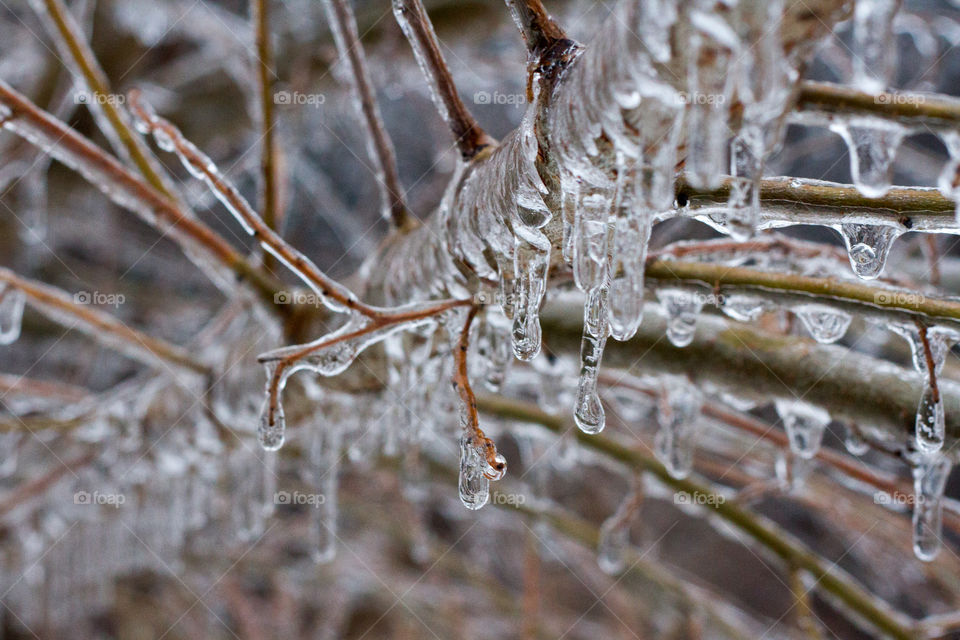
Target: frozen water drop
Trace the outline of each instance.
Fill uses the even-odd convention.
[[[846,450],[852,455],[857,456],[861,456],[867,453],[870,448],[869,444],[855,427],[848,425],[846,429],[844,443]]]
[[[281,448],[284,443],[285,437],[285,418],[282,405],[278,401],[275,408],[271,413],[269,400],[264,403],[257,434],[259,443],[266,451],[275,451]]]
[[[696,432],[696,423],[700,413],[702,400],[694,386],[684,382],[672,382],[665,388],[665,394],[658,406],[658,416],[659,430],[655,438],[655,453],[674,478],[685,478],[693,468],[693,454]]]
[[[863,279],[876,279],[882,272],[890,249],[895,241],[902,233],[896,228],[891,226],[854,223],[845,223],[839,228],[844,239],[852,269],[857,276]]]
[[[841,312],[824,305],[803,305],[794,309],[794,313],[799,317],[806,329],[815,340],[823,344],[830,344],[842,338],[845,334],[851,322],[851,315]]]
[[[603,430],[605,423],[605,415],[598,393],[598,375],[607,336],[607,295],[603,288],[592,290],[584,309],[584,328],[581,345],[581,366],[577,392],[575,411],[575,423],[584,433],[595,434]]]
[[[762,299],[752,296],[740,294],[734,294],[725,297],[721,309],[723,313],[735,320],[743,322],[751,322],[757,319],[764,310],[764,303]]]
[[[845,124],[833,124],[831,129],[843,137],[849,149],[851,160],[851,172],[854,184],[861,193],[870,198],[877,198],[882,196],[889,190],[891,183],[893,162],[905,132],[903,128],[896,125],[880,124],[871,124],[860,126],[849,126]]]
[[[484,475],[485,461],[468,435],[462,435],[460,441],[459,492],[460,498],[465,507],[471,510],[481,509],[489,500],[489,479]]]
[[[825,430],[830,421],[829,413],[818,407],[795,399],[793,400],[775,400],[775,406],[787,433],[792,451],[800,458],[809,459],[813,458],[819,450]]]
[[[531,360],[539,353],[541,344],[541,330],[539,322],[539,312],[545,292],[550,258],[550,245],[544,242],[544,249],[518,239],[514,255],[516,280],[515,286],[516,298],[513,321],[513,350],[518,359],[525,361]]]
[[[667,316],[667,336],[672,345],[679,347],[684,347],[689,345],[694,339],[698,314],[700,313],[703,304],[702,297],[696,293],[680,289],[661,289],[656,293]]]
[[[935,453],[943,447],[945,436],[945,413],[943,403],[938,390],[933,389],[926,383],[918,405],[915,426],[916,447],[923,453]]]

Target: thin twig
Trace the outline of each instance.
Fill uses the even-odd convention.
[[[270,44],[269,19],[269,0],[251,0],[251,13],[254,26],[256,46],[256,59],[255,63],[257,84],[260,101],[261,129],[261,162],[260,211],[265,224],[272,229],[278,228],[277,196],[278,188],[273,113],[274,100],[272,90],[273,86],[272,51]]]
[[[934,404],[939,403],[940,399],[940,394],[937,377],[936,368],[936,363],[932,351],[928,336],[928,330],[926,325],[918,319],[915,322],[923,348],[924,355],[928,379],[928,383],[931,393],[931,399]]]
[[[61,0],[32,0],[32,4],[39,15],[50,19],[44,21],[50,27],[51,35],[62,55],[70,60],[76,72],[83,80],[89,92],[88,107],[94,111],[98,110],[104,114],[119,144],[114,145],[119,153],[127,155],[140,172],[155,189],[180,204],[174,190],[156,160],[142,140],[132,129],[126,115],[115,100],[106,74],[100,66],[81,29]],[[111,131],[105,131],[112,138]]]
[[[462,158],[466,160],[472,159],[482,150],[495,144],[495,140],[485,133],[462,101],[446,62],[440,50],[437,36],[421,0],[393,0],[393,10],[398,22],[412,47],[427,81],[432,86],[431,94],[438,110],[451,130]]]
[[[324,4],[340,56],[346,60],[349,65],[353,82],[353,90],[357,93],[362,117],[372,152],[372,160],[377,166],[377,173],[383,177],[379,181],[384,217],[389,218],[397,229],[407,229],[413,222],[409,215],[404,199],[404,193],[398,172],[395,152],[392,142],[386,132],[375,96],[362,47],[357,30],[356,20],[348,0],[325,0]]]
[[[468,368],[469,335],[473,320],[479,310],[479,306],[473,304],[470,308],[454,352],[454,366],[453,385],[463,403],[466,413],[466,423],[464,427],[470,445],[482,450],[488,465],[500,472],[506,467],[502,459],[498,459],[496,447],[493,441],[484,434],[479,425],[479,418],[477,407],[476,398],[469,381]]]
[[[134,357],[154,367],[158,362],[169,363],[206,375],[210,369],[184,349],[130,328],[112,316],[94,308],[75,302],[69,294],[51,286],[24,278],[6,268],[0,267],[0,281],[24,292],[30,305],[54,321],[69,326],[66,320],[75,321],[75,326],[96,339],[128,356]]]

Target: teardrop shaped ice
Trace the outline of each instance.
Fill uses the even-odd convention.
[[[916,446],[923,453],[933,453],[938,451],[943,447],[945,436],[945,411],[938,389],[932,388],[926,383],[918,405],[915,425]]]
[[[692,469],[697,420],[700,414],[702,400],[696,388],[686,382],[670,382],[665,389],[664,396],[658,404],[658,417],[659,430],[655,438],[655,454],[674,478],[685,478]]]
[[[278,400],[275,408],[271,412],[269,399],[264,402],[261,413],[260,420],[257,432],[258,441],[263,448],[268,451],[275,451],[281,448],[285,440],[285,420],[284,411],[282,405]]]
[[[814,305],[802,305],[793,309],[794,313],[799,317],[806,329],[815,340],[823,344],[830,344],[842,338],[845,334],[853,318],[848,314],[824,305]]]
[[[584,308],[584,327],[581,345],[581,363],[574,417],[577,425],[584,433],[595,434],[603,430],[605,423],[605,415],[598,393],[598,375],[607,336],[607,297],[605,289],[599,288],[590,292]]]
[[[661,289],[656,293],[667,317],[667,329],[666,334],[670,342],[677,347],[685,347],[693,341],[696,328],[697,318],[703,306],[702,296],[694,292],[681,289]]]
[[[847,144],[851,160],[851,173],[854,185],[864,195],[870,198],[879,198],[889,190],[892,179],[893,162],[906,130],[895,124],[873,123],[857,126],[844,123],[831,124],[831,130],[841,135]]]
[[[869,444],[855,427],[848,425],[846,428],[844,443],[846,450],[852,455],[857,456],[861,456],[867,453],[870,448]]]
[[[484,473],[486,463],[481,454],[473,444],[470,436],[462,435],[460,439],[459,492],[460,498],[465,507],[471,510],[477,510],[483,507],[489,500],[489,480]]]
[[[901,234],[900,230],[892,226],[855,223],[843,223],[840,228],[847,250],[851,266],[855,274],[862,279],[876,279],[882,272],[888,255],[893,243]]]
[[[760,298],[752,296],[740,294],[733,294],[728,296],[724,297],[721,311],[726,315],[736,320],[743,322],[751,322],[757,319],[764,310],[764,301]]]
[[[792,451],[798,456],[805,459],[812,459],[819,451],[825,430],[830,421],[830,414],[820,408],[797,399],[787,400],[780,399],[775,401],[777,411],[784,425]]]
[[[546,289],[550,255],[550,246],[548,242],[541,248],[518,238],[514,258],[516,279],[515,290],[516,295],[513,322],[513,350],[517,358],[523,361],[529,361],[539,353],[541,344],[541,330],[539,322],[539,312]]]

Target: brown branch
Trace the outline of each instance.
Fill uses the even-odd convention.
[[[479,425],[479,417],[476,398],[469,381],[468,368],[469,335],[473,320],[479,310],[479,306],[473,304],[470,308],[454,352],[454,366],[453,385],[463,403],[466,414],[466,423],[464,427],[470,445],[482,449],[488,465],[500,472],[506,467],[502,459],[498,460],[496,447],[493,441],[484,434]]]
[[[340,55],[348,62],[353,80],[353,88],[358,94],[362,117],[373,152],[372,158],[383,177],[378,182],[380,187],[384,213],[397,229],[407,229],[413,222],[408,213],[404,199],[404,191],[399,177],[394,147],[385,129],[377,103],[357,30],[356,20],[348,0],[325,0],[324,4]]]
[[[142,103],[139,91],[134,90],[129,93],[130,108],[153,135],[159,134],[170,141],[182,161],[189,164],[193,173],[202,177],[215,194],[238,220],[250,235],[254,236],[265,248],[276,256],[320,296],[334,300],[348,309],[358,311],[366,315],[376,314],[374,309],[362,303],[347,289],[327,276],[308,258],[269,227],[240,193],[220,172],[210,159],[184,137],[178,128],[168,121],[158,116],[146,105]]]
[[[937,94],[898,92],[867,93],[851,87],[824,82],[805,81],[800,84],[796,107],[799,111],[828,116],[839,115],[866,115],[900,122],[909,125],[928,125],[955,128],[960,122],[960,100],[954,97]]]
[[[261,111],[261,167],[260,204],[261,215],[266,225],[274,230],[278,227],[277,196],[278,185],[276,159],[276,145],[274,133],[272,50],[270,44],[269,21],[269,0],[251,0],[251,14],[254,25],[256,50],[256,75]]]
[[[484,132],[462,101],[446,62],[440,50],[437,36],[421,0],[393,0],[393,10],[398,22],[412,47],[427,81],[432,87],[431,95],[439,112],[451,130],[461,156],[465,160],[470,160],[485,148],[496,144],[495,140]]]
[[[54,321],[67,326],[67,319],[77,321],[79,328],[96,339],[128,356],[135,357],[152,366],[159,362],[170,363],[203,374],[209,373],[209,367],[194,358],[183,348],[145,334],[127,326],[107,313],[77,303],[65,292],[45,284],[26,279],[5,268],[0,267],[0,282],[4,282],[26,294],[29,304]]]
[[[159,165],[139,136],[132,129],[125,114],[112,98],[112,90],[106,74],[100,66],[81,29],[61,0],[31,0],[38,15],[49,19],[44,20],[59,51],[72,62],[76,72],[83,80],[90,93],[88,107],[92,110],[102,112],[113,131],[119,144],[114,145],[120,153],[127,155],[147,181],[157,190],[173,200],[178,201],[174,191]],[[112,138],[109,131],[104,131]]]
[[[534,56],[539,57],[548,51],[558,42],[566,39],[566,34],[549,15],[540,0],[507,0],[507,4],[525,42],[528,51]]]
[[[224,239],[210,228],[185,213],[162,193],[132,173],[116,159],[63,123],[35,105],[0,79],[0,104],[12,112],[2,126],[26,139],[80,174],[119,206],[137,214],[149,224],[160,229],[177,242],[188,256],[198,254],[210,257],[216,265],[222,265],[233,271],[236,276],[251,283],[261,298],[275,310],[279,310],[273,303],[274,292],[281,288],[280,283],[250,263]],[[200,269],[206,269],[209,265],[202,264]]]
[[[18,376],[0,373],[0,398],[12,394],[41,398],[55,399],[67,402],[79,402],[87,398],[91,394],[87,389],[73,385],[57,382],[33,379],[22,376]]]
[[[928,385],[931,391],[931,399],[936,405],[940,400],[940,395],[936,371],[936,366],[928,336],[927,326],[920,320],[916,318],[915,322],[923,348],[928,377]]]
[[[4,516],[19,505],[46,491],[55,484],[68,473],[76,475],[74,469],[86,466],[96,458],[95,453],[91,452],[67,462],[59,462],[51,471],[19,485],[7,494],[4,500],[0,504],[0,517]]]

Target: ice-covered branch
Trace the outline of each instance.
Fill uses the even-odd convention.
[[[859,615],[864,622],[893,637],[906,640],[914,637],[910,622],[901,615],[892,613],[890,607],[868,592],[837,566],[827,562],[803,546],[775,524],[729,501],[717,499],[704,501],[705,508],[711,509],[721,518],[754,540],[768,551],[778,557],[789,567],[797,567],[809,573],[817,582],[817,587],[834,596]],[[709,486],[693,480],[674,478],[661,463],[637,449],[627,447],[608,437],[584,434],[574,429],[578,442],[581,446],[617,461],[634,470],[649,473],[676,491],[694,495],[712,496],[714,492]],[[547,413],[532,404],[498,397],[483,396],[477,399],[480,410],[501,417],[539,424],[559,435],[570,429],[569,420]]]
[[[411,222],[404,198],[404,191],[398,174],[395,150],[383,124],[363,50],[357,30],[357,24],[349,0],[323,0],[340,58],[348,64],[353,85],[351,89],[355,92],[361,117],[365,127],[370,155],[375,166],[377,182],[380,189],[384,217],[391,220],[396,228],[405,229]]]
[[[125,168],[121,163],[72,129],[39,108],[0,79],[0,117],[6,117],[2,127],[26,139],[81,175],[117,205],[136,214],[175,241],[192,261],[224,290],[234,291],[236,277],[249,282],[264,302],[277,309],[273,302],[274,293],[281,288],[279,283],[256,267],[213,230],[184,212],[163,194]]]
[[[418,63],[430,88],[431,95],[436,107],[451,131],[461,156],[465,160],[469,160],[483,149],[495,143],[483,130],[463,103],[441,51],[435,31],[421,0],[393,0],[394,14],[413,50]]]
[[[540,0],[506,0],[514,20],[520,30],[529,53],[536,58],[542,55],[558,42],[566,38],[565,33],[549,15]]]
[[[925,125],[934,128],[947,128],[956,129],[960,121],[960,99],[942,94],[898,92],[869,93],[853,87],[824,82],[806,81],[800,83],[796,105],[798,112],[797,118],[803,121],[809,121],[811,115],[821,117],[828,122],[831,116],[848,117],[865,116],[898,122],[904,125],[918,127]]]
[[[107,313],[78,302],[68,293],[48,285],[24,278],[5,268],[0,267],[0,282],[21,292],[31,306],[50,319],[69,328],[77,328],[107,346],[154,367],[171,364],[205,375],[209,373],[209,367],[192,356],[184,349],[131,328]],[[10,296],[6,286],[0,292]]]
[[[269,19],[269,0],[251,0],[250,7],[255,36],[256,54],[254,64],[260,108],[261,154],[260,212],[265,224],[272,229],[278,228],[278,194],[279,186],[277,169],[274,112],[272,48],[270,42]]]

